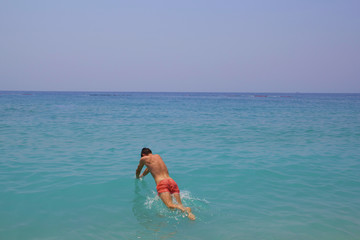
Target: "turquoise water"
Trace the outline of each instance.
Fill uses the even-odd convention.
[[[0,239],[232,239],[360,239],[360,94],[287,94],[185,93],[130,93],[0,92]],[[179,184],[184,204],[190,206],[197,217],[195,222],[190,221],[180,212],[167,210],[156,195],[154,182],[150,175],[139,181],[134,176],[141,150],[145,145],[161,155],[168,166],[170,174]]]

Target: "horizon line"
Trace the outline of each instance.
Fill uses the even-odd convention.
[[[278,91],[280,92],[272,91],[267,92],[265,91],[248,91],[240,92],[242,91],[236,92],[237,91],[232,92],[228,91],[115,91],[95,90],[0,90],[0,92],[62,92],[67,93],[65,92],[72,93],[92,93],[90,92],[99,93],[220,93],[247,94],[256,93],[277,94],[359,94],[360,92],[302,92],[298,91],[292,92],[293,91],[285,92]]]

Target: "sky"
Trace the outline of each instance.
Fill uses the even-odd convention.
[[[118,91],[175,92],[296,92],[335,93],[360,93],[360,1],[344,0],[227,0],[223,1],[201,0],[182,1],[156,0],[152,1],[90,0],[64,0],[60,1],[42,0],[0,0],[0,90],[57,91]]]

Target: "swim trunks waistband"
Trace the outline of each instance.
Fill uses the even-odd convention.
[[[158,194],[165,192],[170,192],[171,194],[176,193],[180,193],[180,191],[177,184],[173,179],[169,178],[170,179],[164,179],[160,181],[157,185],[156,189],[157,189]]]

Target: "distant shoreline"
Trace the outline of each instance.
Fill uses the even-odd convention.
[[[360,92],[212,92],[202,91],[204,92],[191,91],[185,92],[187,91],[66,91],[46,90],[0,90],[0,94],[7,93],[106,93],[128,93],[126,94],[133,93],[158,94],[249,94],[262,95],[285,94],[289,94],[293,95],[298,94],[353,94],[360,94]]]

